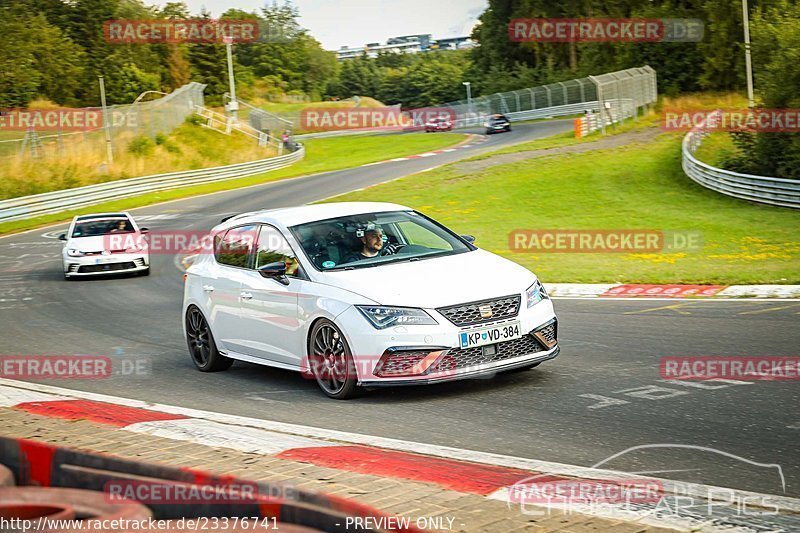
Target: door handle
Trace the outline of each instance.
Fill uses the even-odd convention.
[[[253,298],[253,297],[252,293],[246,292],[241,292],[240,294],[240,298],[244,300],[248,300]]]
[[[206,285],[208,284],[204,285],[203,284],[202,289],[206,292],[212,292],[214,291],[214,287],[211,285]]]

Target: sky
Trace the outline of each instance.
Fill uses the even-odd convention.
[[[293,4],[298,7],[301,16],[300,22],[327,50],[336,50],[343,46],[362,46],[368,42],[385,42],[388,37],[404,35],[429,33],[438,38],[469,35],[478,17],[488,5],[488,0],[293,0]],[[198,14],[203,6],[216,17],[231,7],[248,11],[256,10],[265,4],[265,0],[185,0],[192,14]],[[168,0],[145,0],[146,4],[164,4]]]

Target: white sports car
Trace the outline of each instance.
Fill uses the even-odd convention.
[[[75,216],[67,232],[58,237],[64,242],[62,253],[63,272],[66,279],[87,276],[116,274],[128,272],[143,275],[149,275],[150,261],[148,245],[144,237],[149,231],[145,228],[140,228],[132,217],[127,212],[117,213],[94,214]]]
[[[341,399],[350,397],[361,387],[425,384],[489,375],[506,370],[529,368],[558,355],[557,323],[551,300],[535,275],[522,266],[473,246],[474,237],[457,235],[435,221],[405,206],[383,203],[331,203],[248,213],[229,218],[212,230],[214,247],[198,256],[185,277],[183,312],[184,331],[193,362],[202,372],[225,370],[234,359],[299,371],[315,379],[329,397]]]

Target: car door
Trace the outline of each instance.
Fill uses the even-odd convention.
[[[301,333],[298,301],[301,284],[302,272],[296,256],[285,238],[277,228],[266,224],[261,226],[254,254],[253,268],[249,270],[243,278],[240,296],[240,319],[245,337],[243,349],[249,354],[268,360],[293,366],[299,365],[303,353],[304,341]],[[284,281],[262,277],[257,269],[268,264],[283,261],[287,266],[287,273]]]
[[[240,319],[240,295],[243,281],[247,276],[251,264],[255,238],[258,229],[256,225],[233,227],[223,234],[215,237],[213,260],[206,263],[208,267],[202,273],[202,290],[205,295],[209,321],[219,348],[223,350],[240,352],[245,343],[243,338],[245,330]]]

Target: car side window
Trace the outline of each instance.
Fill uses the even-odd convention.
[[[255,257],[255,269],[260,268],[271,263],[282,262],[286,263],[286,276],[297,277],[300,265],[293,251],[284,236],[274,227],[267,225],[262,225],[259,234]]]
[[[225,265],[244,268],[248,268],[250,256],[254,248],[255,238],[258,228],[255,226],[241,226],[229,230],[222,236],[219,235],[215,236],[215,257],[218,263]]]

